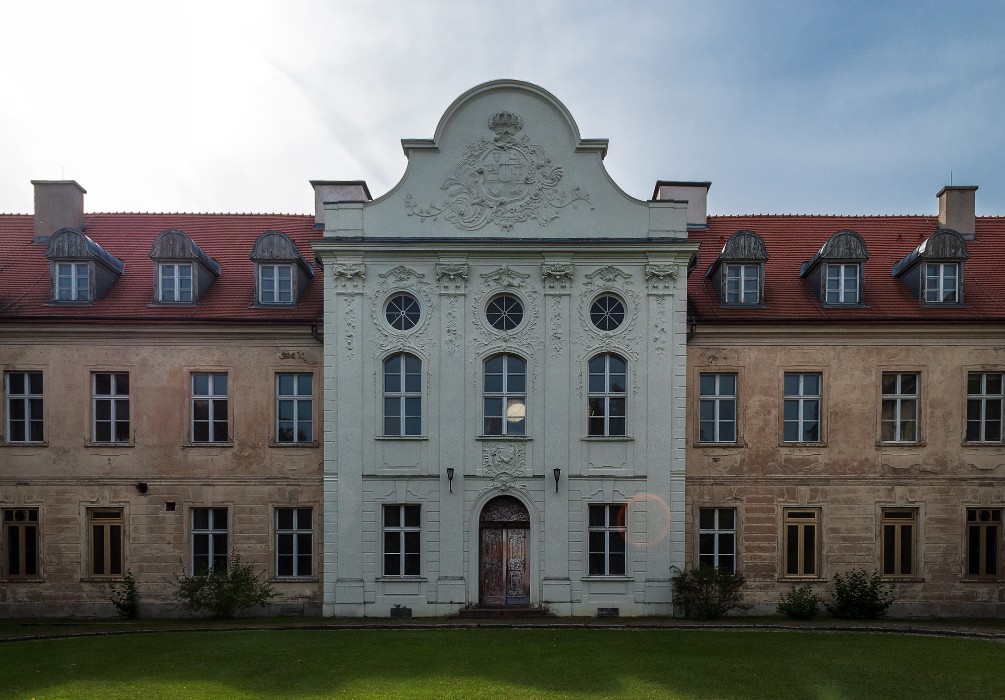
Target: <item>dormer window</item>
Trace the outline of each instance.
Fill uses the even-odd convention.
[[[893,266],[892,273],[894,277],[899,278],[919,301],[928,305],[956,305],[964,303],[964,261],[970,257],[965,241],[959,233],[950,229],[937,229],[935,233]]]
[[[869,257],[865,242],[857,232],[850,230],[841,230],[833,234],[813,257],[800,267],[800,277],[805,278],[810,288],[821,302],[829,306],[851,306],[863,304],[863,264]]]
[[[758,234],[749,230],[741,230],[733,234],[726,242],[718,258],[711,264],[706,272],[706,277],[711,278],[721,302],[725,305],[736,306],[755,306],[763,303],[764,285],[764,263],[768,257],[763,241]]]
[[[257,238],[250,256],[256,267],[256,305],[294,305],[298,303],[303,292],[314,275],[314,271],[304,258],[292,240],[282,231],[266,231]]]
[[[94,241],[77,229],[64,228],[52,235],[49,239],[46,257],[51,260],[52,301],[56,303],[90,303],[102,298],[124,272],[124,262],[110,254]]]
[[[155,286],[154,301],[158,304],[195,304],[207,294],[211,285],[221,275],[221,268],[218,262],[210,257],[183,231],[176,229],[167,229],[159,234],[152,245],[149,257],[155,262]]]

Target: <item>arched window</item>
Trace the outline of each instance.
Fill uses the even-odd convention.
[[[483,387],[484,393],[483,434],[493,436],[524,436],[526,432],[526,361],[517,356],[509,354],[497,354],[487,359],[484,364],[484,378]]]
[[[421,403],[422,367],[420,358],[407,353],[401,353],[387,358],[384,362],[384,435],[394,437],[421,435]]]
[[[626,436],[626,373],[627,367],[625,359],[613,353],[607,353],[593,357],[589,363],[588,396],[588,435],[593,436]]]

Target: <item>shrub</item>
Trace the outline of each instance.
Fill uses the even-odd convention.
[[[127,619],[135,619],[139,617],[139,603],[138,588],[134,577],[131,572],[127,570],[125,576],[120,584],[111,584],[112,595],[110,599],[117,612],[118,615]]]
[[[806,585],[798,587],[793,585],[791,591],[781,596],[777,606],[778,613],[797,620],[809,620],[816,616],[821,599],[815,594],[810,586]]]
[[[828,611],[836,617],[846,619],[875,619],[884,615],[893,601],[892,587],[884,587],[879,573],[874,571],[871,575],[864,570],[858,569],[847,572],[843,577],[839,572],[834,576],[833,602],[827,604]]]
[[[205,611],[217,618],[231,618],[237,610],[265,604],[275,596],[274,588],[262,580],[262,575],[257,574],[250,565],[242,563],[239,553],[234,551],[225,570],[220,567],[214,567],[192,576],[184,574],[176,575],[177,586],[174,597],[182,602],[193,612]]]
[[[741,574],[717,568],[705,567],[682,570],[671,567],[671,577],[674,609],[688,618],[707,620],[719,619],[733,609],[744,609],[749,606],[743,604],[745,577]]]

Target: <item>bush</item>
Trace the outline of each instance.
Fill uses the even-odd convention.
[[[274,588],[269,584],[261,580],[262,576],[255,573],[250,564],[243,564],[238,553],[234,551],[225,570],[215,567],[192,576],[176,574],[177,588],[173,596],[182,602],[193,612],[205,611],[217,618],[231,618],[237,610],[265,604],[275,596]]]
[[[793,584],[791,592],[781,595],[777,607],[778,613],[797,620],[810,620],[816,616],[821,599],[814,593],[810,586],[806,585],[798,587]]]
[[[130,571],[127,571],[125,576],[120,584],[111,584],[112,595],[110,600],[116,609],[118,615],[127,619],[135,619],[139,617],[139,603],[138,588],[135,579]]]
[[[894,600],[891,587],[884,587],[879,572],[874,572],[870,575],[863,569],[848,571],[843,577],[839,572],[834,576],[833,602],[827,604],[828,611],[836,617],[846,619],[875,619],[884,615]]]
[[[671,567],[671,577],[674,609],[688,618],[707,620],[719,619],[733,609],[744,609],[748,607],[743,602],[745,579],[744,575],[717,568],[700,567],[689,570],[682,570]]]

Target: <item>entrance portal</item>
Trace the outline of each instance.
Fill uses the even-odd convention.
[[[479,565],[480,605],[529,605],[529,555],[528,551],[530,520],[526,507],[517,499],[511,496],[500,496],[491,500],[483,507],[480,518],[480,546]]]

